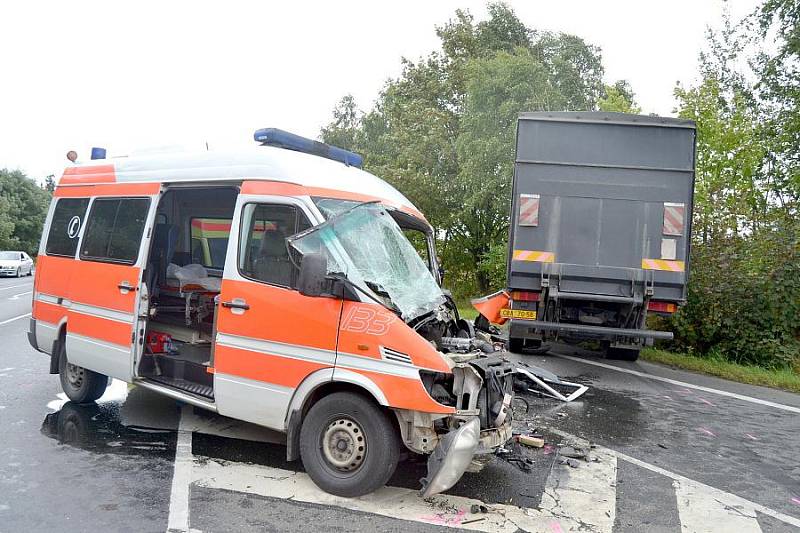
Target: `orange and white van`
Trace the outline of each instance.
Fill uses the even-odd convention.
[[[476,455],[491,453],[511,437],[512,367],[486,338],[478,337],[439,286],[431,226],[409,200],[384,181],[360,168],[361,156],[275,129],[264,129],[254,135],[260,145],[242,151],[157,154],[95,160],[67,168],[54,193],[39,250],[29,339],[33,347],[51,356],[50,372],[59,374],[65,394],[75,402],[92,402],[101,396],[110,378],[122,380],[207,410],[285,432],[288,460],[301,459],[311,478],[326,491],[345,497],[368,493],[385,484],[394,471],[402,448],[430,456],[423,494],[442,492],[457,482]]]

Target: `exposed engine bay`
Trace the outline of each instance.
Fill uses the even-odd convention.
[[[452,373],[420,371],[422,382],[429,394],[438,402],[456,409],[453,415],[437,415],[396,409],[404,442],[409,449],[418,453],[430,453],[444,435],[472,419],[477,418],[480,424],[480,438],[476,454],[492,453],[496,447],[506,442],[511,436],[511,403],[513,396],[514,365],[504,357],[505,345],[484,332],[476,331],[471,323],[459,318],[454,302],[448,298],[446,302],[434,311],[410,322],[410,326],[436,347],[450,366]]]

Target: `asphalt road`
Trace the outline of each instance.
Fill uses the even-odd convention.
[[[453,527],[491,531],[793,531],[800,530],[800,445],[800,396],[667,369],[652,364],[608,361],[562,346],[549,356],[518,356],[525,361],[553,370],[565,379],[590,385],[584,397],[570,405],[528,394],[515,404],[516,427],[545,434],[546,448],[514,450],[528,460],[527,470],[496,457],[480,473],[468,474],[445,495],[424,502],[415,493],[426,466],[420,461],[404,461],[387,488],[367,497],[350,500],[327,496],[312,485],[298,463],[287,463],[278,436],[260,428],[204,413],[115,380],[96,406],[77,406],[65,400],[57,376],[48,375],[48,358],[29,347],[26,336],[32,289],[31,278],[0,280],[0,532],[33,531],[187,531],[445,531]],[[593,443],[589,461],[579,461],[575,469],[563,463],[561,444],[587,445]],[[469,506],[485,502],[488,514],[472,514]]]

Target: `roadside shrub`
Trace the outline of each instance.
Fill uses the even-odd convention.
[[[715,239],[712,243],[695,245],[692,250],[690,279],[687,303],[670,321],[675,334],[677,347],[697,355],[706,356],[717,354],[729,361],[773,368],[797,366],[800,359],[800,248],[796,222],[789,228],[779,227],[761,231],[746,237],[728,237]]]

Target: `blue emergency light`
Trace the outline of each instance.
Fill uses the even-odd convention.
[[[92,147],[91,152],[91,159],[94,160],[105,159],[106,157],[106,149],[98,147]]]
[[[326,158],[344,163],[346,165],[361,168],[363,163],[363,158],[359,154],[304,137],[282,130],[275,128],[266,128],[257,130],[254,134],[254,139],[264,145],[277,147],[301,152]]]

